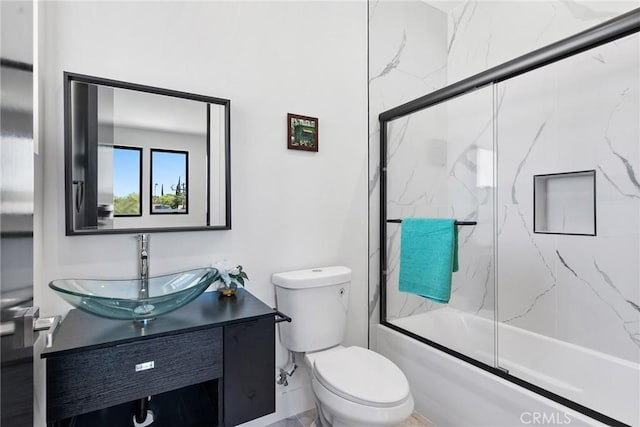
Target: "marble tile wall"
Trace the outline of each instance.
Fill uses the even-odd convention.
[[[421,1],[396,1],[370,0],[369,4],[369,140],[369,199],[370,209],[369,246],[369,318],[371,326],[379,321],[379,237],[379,194],[380,162],[379,139],[380,138],[378,116],[381,112],[444,86],[446,82],[446,56],[447,16],[444,12]],[[375,339],[374,328],[370,328],[370,347],[375,348]],[[407,128],[406,122],[398,122],[399,132]]]
[[[498,90],[505,99],[497,118],[498,144],[498,271],[499,321],[638,363],[640,359],[640,195],[640,126],[638,122],[640,115],[640,35],[635,35],[600,47],[500,84]],[[533,175],[575,171],[596,170],[596,236],[533,234]]]
[[[637,262],[640,257],[640,133],[638,122],[640,100],[638,94],[640,43],[636,36],[609,45],[413,115],[395,120],[390,124],[388,216],[446,216],[478,220],[478,227],[461,229],[460,272],[455,274],[451,306],[492,318],[495,314],[493,219],[497,225],[498,319],[507,323],[636,362],[640,361],[640,273]],[[370,96],[370,323],[377,323],[379,302],[379,131],[377,115],[385,110],[570,35],[637,7],[635,2],[583,2],[550,0],[544,2],[468,1],[440,10],[443,2],[370,2],[369,30]],[[561,172],[596,169],[598,237],[541,235],[532,233],[532,174]],[[438,307],[424,299],[397,292],[399,225],[388,225],[389,278],[387,306],[390,318],[405,316]],[[497,192],[493,189],[494,165],[497,171]],[[498,163],[493,165],[495,137]]]
[[[640,42],[637,35],[598,48],[500,84],[495,89],[497,164],[497,273],[498,317],[500,321],[635,362],[640,362],[640,272],[637,261],[640,257],[640,189],[637,176],[640,166],[639,96]],[[449,12],[447,77],[453,82],[578,32],[637,7],[637,2],[587,2],[565,1],[526,2],[477,2],[469,1]],[[575,171],[596,169],[597,219],[598,237],[533,234],[533,174]],[[501,347],[510,345],[497,337]]]

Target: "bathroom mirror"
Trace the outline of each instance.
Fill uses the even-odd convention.
[[[230,229],[230,165],[229,150],[230,104],[229,100],[64,72],[66,235]]]

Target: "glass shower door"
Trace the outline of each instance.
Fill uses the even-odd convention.
[[[459,221],[477,222],[477,225],[459,226],[459,271],[453,274],[451,298],[448,304],[441,304],[417,295],[398,291],[401,222],[386,222],[386,320],[391,323],[423,338],[490,366],[495,366],[495,348],[494,227],[494,97],[493,86],[487,86],[461,96],[391,121],[387,124],[386,201],[386,220],[396,220],[410,217],[453,218]]]

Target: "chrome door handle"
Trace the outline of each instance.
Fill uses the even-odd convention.
[[[51,317],[41,318],[37,319],[34,323],[34,331],[40,331],[47,330],[45,337],[45,346],[48,348],[52,346],[53,342],[53,338],[62,320],[62,315],[56,315]]]
[[[62,315],[57,315],[44,318],[39,318],[39,307],[27,307],[18,311],[13,318],[6,322],[2,322],[2,326],[0,329],[0,334],[3,336],[13,335],[13,342],[12,347],[16,349],[32,347],[34,344],[35,332],[48,330],[45,336],[45,343],[46,347],[51,347],[53,343],[53,338],[62,320]]]

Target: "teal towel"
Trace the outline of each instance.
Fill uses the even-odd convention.
[[[415,293],[440,303],[448,303],[451,292],[452,272],[458,271],[458,234],[454,219],[408,218],[402,219],[401,236],[399,290],[403,292]]]

